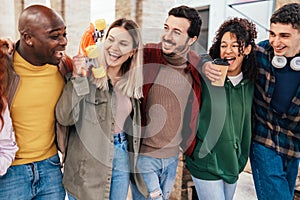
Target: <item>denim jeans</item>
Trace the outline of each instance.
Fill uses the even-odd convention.
[[[128,142],[124,133],[121,133],[117,135],[114,135],[114,149],[113,168],[111,181],[110,200],[126,200],[128,192],[129,185],[130,179],[130,169],[128,153]]]
[[[192,176],[193,181],[197,192],[198,199],[201,200],[214,200],[212,199],[221,200],[232,200],[234,195],[237,183],[231,184],[224,182],[226,181],[220,180],[204,180],[196,178]]]
[[[128,141],[127,141],[125,133],[121,133],[119,134],[115,134],[114,137],[114,149],[113,168],[111,181],[110,196],[110,200],[126,200],[128,192],[129,185],[130,179],[130,169],[128,153]],[[72,195],[68,194],[68,199],[71,200],[75,200],[75,199]]]
[[[291,200],[293,199],[295,184],[297,176],[299,164],[299,159],[290,159],[286,157],[280,155],[273,149],[265,147],[265,146],[255,142],[252,142],[251,146],[250,157],[251,164],[254,182],[257,196],[259,200]]]
[[[31,200],[31,199],[40,200],[64,200],[65,196],[65,191],[62,185],[62,175],[60,161],[59,157],[60,156],[56,155],[42,161],[27,164],[12,166],[8,169],[7,174],[1,177],[0,178],[0,199],[4,199]]]
[[[137,166],[139,171],[142,175],[144,181],[147,187],[148,191],[150,195],[149,200],[155,199],[156,200],[162,200],[169,199],[171,192],[173,188],[176,176],[176,172],[178,163],[178,155],[168,158],[155,158],[141,155],[138,157]],[[131,190],[132,188],[132,195],[134,200],[139,200],[146,199],[140,193],[137,189],[135,185],[132,185]]]

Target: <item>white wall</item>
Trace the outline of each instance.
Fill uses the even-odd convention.
[[[115,1],[109,0],[91,0],[91,22],[96,22],[94,21],[103,17],[108,25],[112,23],[115,19]]]
[[[39,4],[44,5],[50,7],[51,7],[50,2],[50,0],[25,0],[24,3],[24,8],[25,8],[33,4]]]
[[[268,37],[269,32],[266,30],[269,30],[269,26],[270,26],[269,20],[273,12],[273,2],[272,0],[270,1],[265,1],[253,3],[251,3],[240,5],[234,6],[232,7],[238,10],[233,9],[228,6],[226,8],[226,15],[227,17],[232,16],[245,17],[245,18],[249,17],[248,19],[255,23],[258,32],[258,36],[257,41],[259,41],[267,39]],[[231,1],[227,1],[229,2],[228,5],[230,2]],[[244,14],[240,14],[240,12],[242,13]],[[242,15],[245,14],[246,16]]]
[[[74,0],[65,0],[65,21],[67,28],[67,32],[68,44],[66,48],[66,53],[72,57],[78,53],[80,40],[83,34],[89,26],[90,20],[90,12],[91,14],[90,6],[90,2],[89,0],[85,1],[77,1],[74,4]]]
[[[1,21],[0,26],[0,36],[3,37],[8,37],[14,40],[15,40],[16,36],[15,25],[15,15],[13,14],[15,11],[14,2],[10,0],[2,0],[1,3],[1,7],[6,9],[1,9],[0,16]]]
[[[21,4],[21,2],[19,2],[11,0],[1,0],[0,15],[1,22],[0,23],[0,37],[8,37],[12,39],[12,40],[16,40],[19,38],[19,34],[17,28],[18,24],[18,18],[20,13],[17,11],[22,8],[18,8],[18,4],[22,5]],[[24,0],[24,7],[28,7],[29,5],[36,4],[41,4],[50,7],[50,0]]]
[[[254,3],[249,3],[247,4],[232,6],[239,11],[237,11],[227,6],[237,1],[229,0],[191,0],[188,5],[197,8],[205,7],[209,6],[210,14],[209,18],[208,49],[212,44],[213,39],[217,30],[222,23],[227,19],[234,17],[240,17],[247,18],[256,24],[256,26],[258,33],[258,37],[256,41],[257,42],[268,38],[268,32],[263,28],[260,25],[268,29],[269,27],[269,20],[272,14],[274,1],[273,0]],[[245,14],[246,16],[242,15],[241,13]]]

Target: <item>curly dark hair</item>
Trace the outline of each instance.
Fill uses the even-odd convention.
[[[252,47],[251,52],[246,56],[245,56],[243,60],[242,67],[243,76],[247,79],[254,82],[256,77],[256,65],[255,54],[254,52],[256,48],[255,40],[257,37],[257,33],[255,24],[243,18],[238,18],[237,17],[227,20],[221,25],[216,33],[213,44],[209,50],[209,55],[214,59],[220,57],[220,51],[221,41],[223,36],[226,32],[230,32],[230,33],[235,35],[237,39],[239,46],[239,55],[244,55],[244,48],[251,44]]]
[[[172,15],[176,17],[180,17],[188,19],[190,22],[190,26],[188,30],[187,29],[188,36],[192,38],[195,36],[199,37],[201,27],[202,23],[202,20],[197,10],[191,7],[190,7],[183,5],[171,9],[168,14],[169,16]]]
[[[293,28],[298,30],[299,32],[300,30],[300,4],[298,3],[289,3],[291,4],[287,4],[281,7],[273,13],[272,17],[271,15],[270,23],[278,23],[287,24],[291,24]]]

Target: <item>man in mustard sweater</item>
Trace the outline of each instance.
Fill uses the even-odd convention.
[[[59,156],[55,142],[55,106],[61,94],[64,84],[63,77],[58,66],[64,56],[62,52],[64,51],[67,44],[66,31],[66,27],[62,18],[50,8],[39,5],[34,5],[25,9],[21,14],[19,20],[19,25],[20,39],[17,43],[14,52],[11,57],[12,61],[10,66],[0,66],[7,67],[9,78],[8,99],[17,141],[19,148],[15,160],[5,176],[0,177],[0,199],[51,199],[60,200],[65,198],[65,191],[62,186],[62,176]]]

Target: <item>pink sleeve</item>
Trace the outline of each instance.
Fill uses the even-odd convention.
[[[3,116],[4,118],[4,125],[0,133],[0,176],[3,176],[13,161],[15,157],[15,155],[18,149],[15,138],[14,130],[13,129],[12,122],[8,108],[7,106]]]

